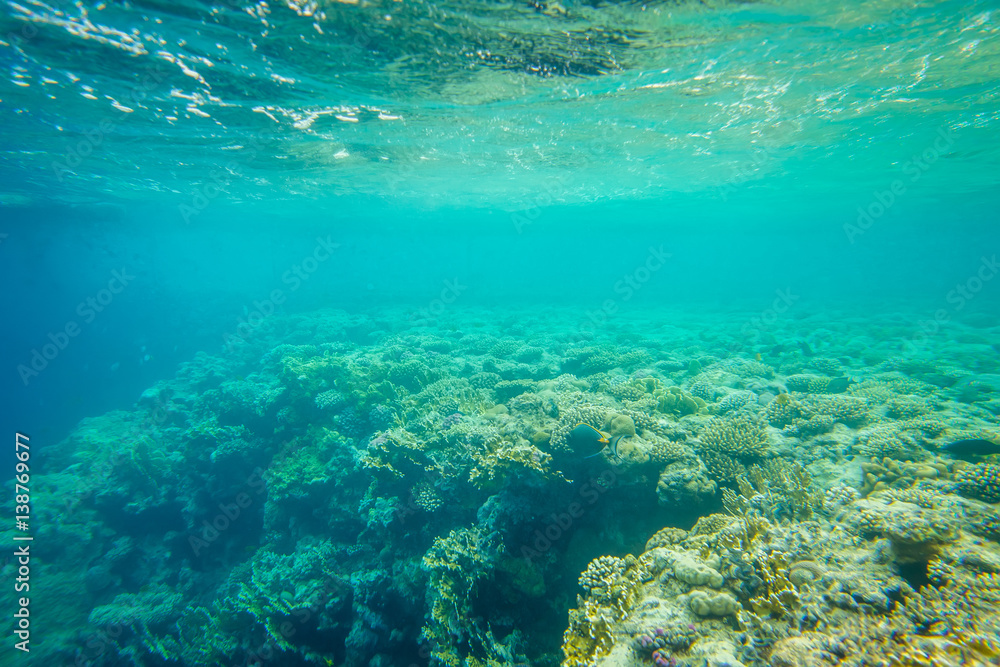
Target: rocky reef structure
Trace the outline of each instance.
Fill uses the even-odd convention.
[[[36,649],[47,663],[225,665],[245,662],[352,665],[799,665],[938,664],[957,655],[968,664],[995,664],[1000,484],[996,457],[965,461],[949,456],[947,444],[958,438],[993,437],[998,428],[987,377],[952,363],[899,359],[862,329],[777,332],[791,340],[810,335],[809,348],[768,340],[744,350],[732,339],[741,322],[721,323],[707,335],[702,322],[627,322],[583,338],[560,318],[506,317],[456,310],[433,322],[395,312],[366,316],[333,311],[268,319],[254,337],[221,355],[200,354],[144,393],[133,407],[85,420],[48,453],[36,481],[38,620],[54,630]],[[596,453],[576,451],[567,436],[581,422],[598,429],[616,444]]]

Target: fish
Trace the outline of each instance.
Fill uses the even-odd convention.
[[[827,386],[826,391],[828,393],[842,393],[849,387],[852,381],[849,377],[844,376],[831,379]]]
[[[965,460],[969,460],[973,457],[979,457],[988,456],[994,454],[1000,454],[1000,444],[981,438],[975,439],[963,439],[952,442],[944,446],[942,450],[955,458]]]
[[[580,423],[575,426],[567,436],[566,441],[568,446],[577,454],[584,455],[585,458],[599,454],[610,442],[606,435],[594,427],[584,423]]]

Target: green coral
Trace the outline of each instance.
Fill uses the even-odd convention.
[[[668,387],[664,389],[659,389],[652,392],[657,401],[656,407],[659,412],[679,416],[702,413],[707,413],[707,404],[705,400],[687,393],[678,387]]]
[[[428,573],[427,604],[430,609],[421,635],[431,646],[432,663],[456,667],[466,664],[475,664],[475,660],[499,660],[505,652],[505,648],[498,645],[489,629],[480,627],[472,612],[472,603],[477,581],[487,577],[494,569],[493,559],[489,555],[490,549],[482,532],[477,528],[464,528],[451,531],[446,537],[438,537],[422,559],[422,569]]]
[[[744,459],[760,458],[768,453],[770,439],[765,424],[753,416],[746,414],[740,414],[733,417],[712,420],[701,435],[701,442],[703,450],[708,450]]]
[[[333,451],[346,447],[344,439],[338,432],[325,429],[320,429],[311,435],[289,441],[274,458],[263,476],[268,486],[270,499],[278,499],[298,494],[307,494],[309,486],[328,482],[334,475],[331,467]]]

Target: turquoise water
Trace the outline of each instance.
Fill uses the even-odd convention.
[[[920,646],[936,665],[949,645],[969,664],[997,664],[998,487],[999,329],[1000,6],[995,2],[335,2],[28,2],[0,6],[0,263],[5,307],[2,429],[31,436],[31,653],[4,643],[3,664],[649,665],[909,664],[898,643]],[[567,437],[579,422],[604,432],[607,448]],[[988,443],[969,456],[951,447],[964,439]]]

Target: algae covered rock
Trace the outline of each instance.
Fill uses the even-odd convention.
[[[695,590],[685,596],[681,596],[691,611],[700,616],[723,617],[733,615],[740,610],[741,606],[735,597],[725,592],[714,593],[702,590]]]
[[[719,572],[705,564],[685,555],[678,555],[673,560],[672,566],[674,576],[680,581],[692,586],[708,586],[714,588],[720,588],[726,580]]]

